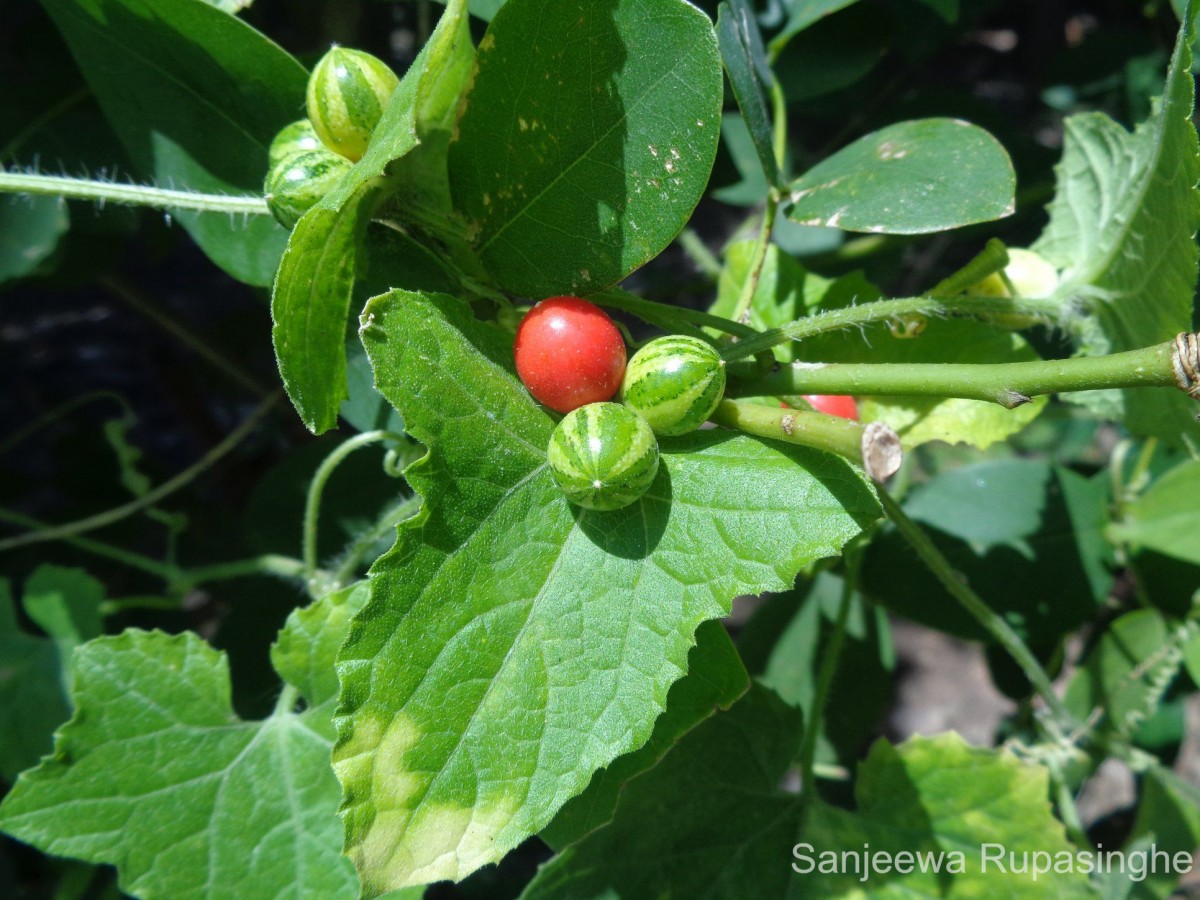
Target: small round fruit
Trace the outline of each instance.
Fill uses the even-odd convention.
[[[708,419],[722,399],[726,380],[724,363],[717,351],[705,341],[687,336],[668,336],[653,340],[636,352],[627,365],[622,390],[622,399],[625,405],[642,417],[656,434],[670,436],[685,434],[696,429]]]
[[[286,126],[280,130],[272,141],[269,148],[269,166],[274,167],[295,153],[319,149],[323,149],[323,145],[318,137],[310,122],[306,119],[301,119]]]
[[[585,405],[568,414],[554,429],[547,450],[548,460],[554,480],[568,501],[588,509],[604,511],[620,509],[633,503],[643,496],[654,480],[659,467],[659,450],[655,436],[643,419],[619,404],[606,402]]]
[[[860,420],[856,402],[853,396],[839,395],[803,395],[805,399],[819,412],[852,420]]]
[[[274,216],[285,228],[292,229],[306,211],[318,203],[332,187],[352,166],[347,160],[325,149],[306,151],[289,156],[270,170],[263,188],[268,206]]]
[[[331,150],[353,161],[359,160],[365,153],[372,134],[392,94],[399,83],[397,76],[383,61],[365,52],[334,46],[323,56],[311,73],[307,86],[306,101],[308,117],[321,141]]]
[[[542,300],[526,314],[517,329],[514,345],[514,355],[518,375],[535,399],[558,412],[567,413],[587,404],[610,400],[620,387],[626,364],[626,350],[621,334],[606,313],[598,307],[578,297],[562,296]]]

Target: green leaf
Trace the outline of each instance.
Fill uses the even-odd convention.
[[[303,714],[282,707],[264,721],[241,721],[231,708],[228,660],[191,633],[176,636],[133,630],[81,646],[74,658],[76,715],[56,736],[54,753],[36,769],[23,774],[0,808],[0,825],[6,832],[49,853],[117,866],[121,889],[146,900],[233,897],[355,898],[358,889],[352,867],[339,853],[341,830],[335,814],[339,788],[329,768],[330,722],[333,654],[364,591],[349,589],[292,614],[271,654],[283,677],[312,704]]]
[[[55,250],[60,237],[69,229],[69,217],[66,204],[59,198],[6,195],[0,197],[0,283],[28,275]]]
[[[336,426],[339,407],[348,395],[345,333],[355,281],[360,273],[359,256],[370,217],[379,205],[397,194],[411,213],[448,214],[450,206],[445,157],[455,108],[468,79],[473,54],[464,0],[452,0],[434,32],[394,92],[364,156],[321,202],[301,218],[290,238],[276,278],[272,299],[273,339],[280,372],[292,402],[308,428],[318,434]],[[419,288],[424,277],[406,278],[402,267],[394,276],[404,287]],[[422,248],[414,241],[409,255],[418,255]],[[416,266],[429,267],[423,258]]]
[[[1152,484],[1150,488],[1125,507],[1125,520],[1111,525],[1109,532],[1112,539],[1150,549],[1200,566],[1200,506],[1196,501],[1200,494],[1200,461],[1189,460],[1171,469]]]
[[[819,20],[853,4],[858,0],[783,0],[788,12],[788,20],[783,30],[771,41],[771,51],[776,57],[793,37]]]
[[[501,288],[535,299],[562,293],[591,293],[612,285],[661,252],[681,230],[705,190],[714,160],[721,121],[722,77],[716,38],[708,17],[684,0],[555,0],[508,0],[494,19],[478,51],[476,73],[449,157],[455,206],[468,221],[468,233],[486,268]]]
[[[899,7],[892,8],[864,4],[853,6],[844,13],[821,20],[789,40],[786,48],[774,63],[774,72],[790,104],[824,96],[855,84],[879,64],[893,43],[900,40],[894,16],[904,16],[907,11]]]
[[[1197,632],[1196,623],[1171,624],[1157,611],[1144,609],[1125,614],[1116,620],[1090,651],[1083,665],[1072,677],[1064,697],[1067,708],[1081,721],[1086,721],[1094,711],[1100,710],[1099,727],[1129,738],[1143,720],[1156,709],[1162,696],[1183,663],[1184,648]]]
[[[1194,91],[1189,44],[1195,31],[1186,19],[1169,68],[1164,97],[1155,103],[1150,118],[1131,133],[1102,113],[1087,113],[1066,119],[1063,158],[1057,169],[1057,192],[1048,209],[1051,219],[1033,248],[1063,270],[1054,298],[1062,305],[1065,316],[1077,316],[1080,303],[1087,312],[1080,351],[1088,356],[1146,347],[1168,340],[1191,325],[1198,255],[1194,237],[1200,222],[1200,148],[1192,118]],[[1156,390],[1105,394],[1115,399],[1128,427],[1138,433],[1157,436],[1175,446],[1200,437],[1195,403],[1178,391]]]
[[[959,120],[934,118],[897,123],[861,138],[805,172],[792,186],[790,218],[800,224],[832,226],[851,231],[899,234],[918,234],[942,231],[1001,218],[1014,212],[1015,175],[1008,155],[996,139],[982,128]]]
[[[363,607],[367,597],[366,584],[358,584],[337,592],[290,614],[287,624],[270,649],[272,666],[285,682],[297,688],[310,705],[317,706],[334,699],[339,691],[335,665],[337,652],[349,632],[350,619]]]
[[[696,644],[689,653],[687,675],[674,683],[668,694],[666,711],[657,720],[649,740],[638,750],[617,758],[610,766],[596,773],[585,791],[567,802],[539,837],[553,848],[560,849],[578,840],[610,821],[617,804],[620,792],[631,779],[654,766],[682,736],[719,709],[726,709],[750,687],[749,678],[738,654],[722,624],[715,620],[700,624],[696,634]]]
[[[878,740],[858,772],[855,812],[834,808],[815,799],[802,826],[799,796],[777,791],[790,759],[799,717],[766,690],[757,687],[728,712],[714,716],[683,739],[661,764],[631,783],[623,793],[613,823],[557,856],[540,870],[522,900],[682,897],[740,898],[765,897],[1058,898],[1089,896],[1085,875],[1045,873],[1035,881],[1027,874],[982,869],[981,844],[1000,844],[1016,854],[1073,852],[1049,807],[1047,770],[1021,763],[1009,753],[969,747],[955,734],[913,739],[898,747]],[[837,875],[815,871],[821,853],[862,857],[865,844],[875,853],[922,853],[929,867],[940,863],[942,873],[873,871],[864,878],[851,861]]]
[[[19,628],[9,582],[0,578],[0,736],[0,777],[9,782],[51,749],[53,731],[70,716],[67,682],[69,658],[75,645],[100,633],[98,607],[104,596],[103,586],[80,570],[43,565],[33,572],[26,583],[23,603],[27,615],[49,635],[49,639],[28,634]]]
[[[745,0],[728,0],[720,5],[717,26],[717,35],[722,59],[744,121],[748,127],[764,173],[769,184],[779,185],[780,175],[773,147],[772,123],[763,92],[771,84],[773,77],[766,59],[761,36],[753,11]]]
[[[209,193],[260,194],[267,167],[267,148],[276,131],[294,119],[303,105],[306,72],[291,56],[243,22],[200,0],[44,0],[44,4],[66,39],[91,88],[141,176],[165,187]],[[225,213],[178,212],[174,215],[215,263],[237,278],[253,285],[269,285],[288,235],[269,215],[238,219]]]
[[[644,499],[621,511],[595,514],[570,506],[555,487],[544,456],[554,419],[533,402],[512,372],[511,336],[473,319],[466,305],[448,296],[393,292],[369,303],[361,329],[381,392],[400,410],[411,433],[430,449],[405,475],[425,500],[421,516],[401,528],[396,547],[372,567],[371,596],[338,660],[342,691],[335,768],[346,792],[347,845],[369,896],[391,887],[464,876],[545,827],[565,801],[582,791],[595,771],[645,743],[674,683],[683,673],[698,624],[728,614],[734,595],[787,588],[802,565],[833,553],[878,515],[877,500],[854,469],[831,455],[710,430],[660,442],[663,465]]]

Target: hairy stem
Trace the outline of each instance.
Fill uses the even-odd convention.
[[[35,543],[69,538],[116,523],[142,510],[153,506],[166,497],[190,483],[239,445],[254,429],[281,397],[281,393],[277,392],[266,400],[232,432],[194,464],[167,481],[131,502],[95,515],[60,525],[40,527],[8,539],[0,540],[0,552]]]
[[[1009,654],[1018,664],[1036,692],[1040,696],[1059,724],[1067,729],[1073,721],[1073,717],[1055,692],[1048,675],[1025,643],[1006,621],[980,598],[933,543],[921,527],[909,517],[882,486],[877,490],[880,500],[887,515],[921,560],[949,593]]]
[[[303,549],[302,554],[305,577],[310,595],[317,599],[336,586],[329,583],[327,579],[320,576],[318,565],[318,529],[321,503],[327,482],[338,466],[357,449],[386,440],[403,441],[405,436],[385,430],[376,430],[362,433],[340,444],[322,461],[309,485],[303,523]]]
[[[389,531],[417,513],[422,503],[420,496],[412,496],[404,499],[390,507],[371,528],[356,537],[346,552],[334,573],[334,581],[339,588],[348,584],[368,550]]]
[[[0,171],[0,192],[18,193],[40,196],[56,196],[68,199],[106,202],[168,210],[187,210],[247,215],[270,215],[265,199],[258,195],[234,195],[208,194],[191,191],[166,189],[151,186],[112,182],[73,177]]]
[[[1061,312],[1057,307],[1043,300],[967,296],[935,298],[928,295],[908,298],[885,300],[821,312],[739,341],[724,349],[722,355],[728,362],[747,357],[789,340],[801,340],[825,333],[916,315],[948,316],[963,315],[985,318],[989,316],[1019,314],[1037,316],[1050,316]]]
[[[1052,393],[1119,388],[1168,387],[1177,385],[1173,359],[1173,342],[1105,356],[995,364],[950,363],[850,364],[797,363],[762,376],[753,365],[728,366],[731,395],[770,396],[804,394],[899,395],[953,397],[993,402],[1010,409],[1030,401],[1031,397]]]

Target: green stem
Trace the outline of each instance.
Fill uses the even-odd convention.
[[[626,311],[649,323],[669,331],[675,330],[681,321],[712,328],[731,335],[747,338],[761,334],[757,330],[747,325],[705,312],[643,299],[619,288],[615,288],[590,295],[589,299],[600,305]]]
[[[825,333],[915,315],[939,316],[966,315],[984,318],[989,316],[1019,314],[1037,316],[1053,315],[1061,311],[1047,301],[1038,300],[968,296],[938,298],[927,296],[885,300],[818,313],[740,341],[725,348],[722,355],[728,362],[753,355],[789,340],[801,340]]]
[[[324,578],[319,578],[318,559],[318,529],[321,504],[324,490],[329,479],[341,462],[358,449],[384,440],[403,441],[405,436],[385,430],[376,430],[362,433],[340,444],[322,461],[309,485],[303,523],[303,573],[311,596],[316,600],[334,587]]]
[[[760,280],[763,267],[770,244],[772,231],[778,206],[778,195],[773,189],[768,197],[750,265],[748,272],[730,318],[736,322],[749,324],[749,312]]]
[[[0,541],[0,552],[36,543],[75,537],[85,532],[111,525],[155,504],[188,484],[219,461],[245,439],[278,401],[282,395],[277,393],[265,401],[232,432],[198,461],[174,477],[127,504],[70,523],[43,527]]]
[[[0,191],[41,196],[56,196],[68,199],[107,202],[169,210],[187,210],[247,215],[270,215],[265,199],[258,195],[234,195],[208,194],[191,191],[163,189],[151,186],[119,183],[72,177],[22,173],[0,170]]]
[[[779,408],[723,399],[710,418],[715,423],[734,430],[764,438],[779,440],[831,452],[861,463],[864,426],[857,422],[816,412]]]
[[[910,518],[883,487],[879,485],[878,494],[885,512],[922,561],[948,592],[1013,658],[1059,724],[1066,730],[1073,726],[1073,717],[1055,692],[1049,677],[1029,648],[1011,626],[976,594],[933,543],[921,527]]]
[[[102,277],[99,282],[118,298],[149,319],[213,367],[213,369],[260,398],[264,398],[270,394],[270,390],[244,371],[235,363],[215,348],[196,335],[188,328],[169,316],[128,284],[116,277]]]
[[[176,589],[189,589],[198,585],[215,581],[226,580],[255,575],[268,575],[286,579],[298,579],[306,575],[305,564],[300,560],[277,554],[264,554],[259,556],[188,569],[180,569],[178,577],[172,587]]]
[[[346,552],[334,575],[334,581],[338,587],[346,586],[355,574],[363,557],[369,549],[391,529],[416,514],[421,505],[421,497],[414,496],[405,499],[394,505],[381,516],[374,526],[358,536]]]
[[[301,561],[275,554],[267,554],[246,559],[188,569],[93,539],[77,536],[66,536],[60,539],[65,543],[100,557],[112,560],[162,579],[171,591],[184,591],[205,583],[257,574],[273,575],[284,578],[298,578],[305,571]],[[0,509],[0,519],[38,531],[44,531],[54,527],[36,519],[5,509]]]
[[[130,567],[161,578],[169,584],[177,575],[179,570],[175,566],[107,543],[88,538],[68,535],[59,538],[65,543],[100,557],[110,559]],[[0,509],[0,520],[31,529],[37,534],[55,527],[36,519],[5,509]]]
[[[846,394],[864,396],[898,395],[952,397],[994,402],[1010,409],[1030,401],[1035,396],[1054,393],[1103,389],[1177,386],[1173,362],[1173,342],[1105,356],[992,364],[953,363],[855,364],[797,363],[763,376],[750,364],[728,367],[731,395],[770,396],[805,394]]]
[[[282,688],[273,711],[273,716],[280,716],[292,714],[300,697],[300,690],[293,685],[285,683]]]
[[[773,149],[781,180],[786,183],[789,177],[786,170],[787,142],[788,137],[786,99],[781,85],[778,78],[773,77],[770,87],[770,93],[772,104],[773,126]]]

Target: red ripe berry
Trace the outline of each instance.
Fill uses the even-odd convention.
[[[578,297],[564,296],[542,300],[525,315],[517,330],[514,348],[515,362],[519,377],[535,399],[556,411],[566,413],[588,404],[610,400],[621,386],[626,364],[626,350],[622,336],[607,314],[598,307]]]
[[[816,410],[827,414],[857,421],[859,417],[856,401],[852,396],[840,395],[804,395],[804,399],[808,401]]]

